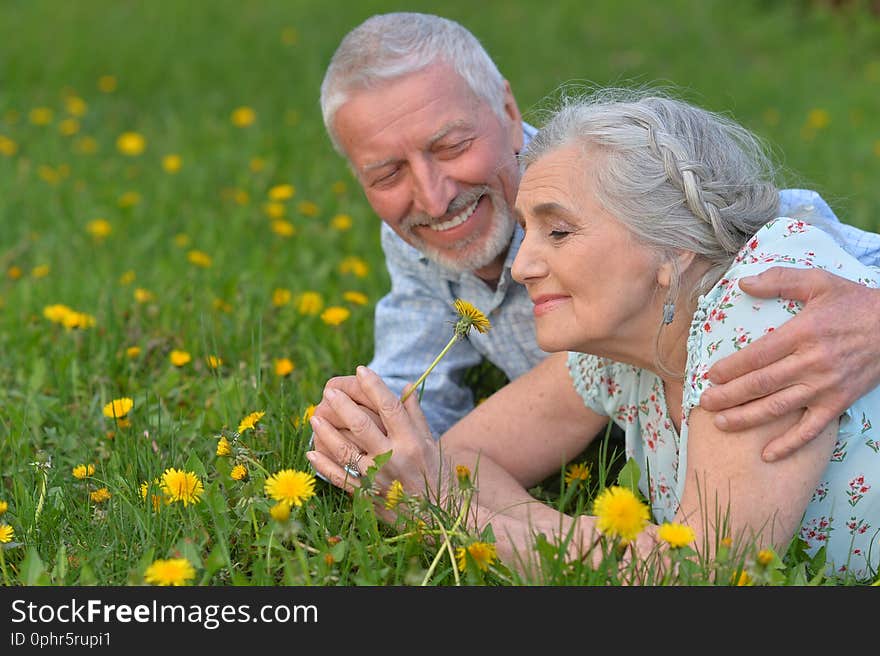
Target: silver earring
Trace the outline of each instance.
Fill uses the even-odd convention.
[[[666,325],[673,323],[675,308],[674,303],[667,301],[663,306],[663,324]]]

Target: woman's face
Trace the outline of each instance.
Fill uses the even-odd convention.
[[[513,265],[513,277],[526,286],[533,302],[538,343],[544,351],[576,350],[612,357],[637,349],[646,340],[652,344],[660,321],[665,291],[658,287],[659,257],[633,238],[632,234],[601,205],[595,195],[594,157],[574,145],[550,152],[528,167],[521,181],[516,200],[516,214],[526,233]]]

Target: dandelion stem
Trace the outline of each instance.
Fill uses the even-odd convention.
[[[3,581],[6,588],[11,586],[9,579],[5,561],[5,550],[1,544],[0,547],[0,569],[2,569]]]
[[[412,392],[422,384],[428,375],[445,355],[458,339],[459,334],[456,332],[444,348],[420,377],[415,382],[405,394],[401,398],[401,403],[405,402]]]

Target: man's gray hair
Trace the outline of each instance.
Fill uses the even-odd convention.
[[[628,228],[638,240],[667,258],[682,250],[692,251],[712,265],[694,290],[691,301],[710,290],[730,266],[735,255],[754,233],[778,214],[779,192],[773,181],[775,171],[765,146],[755,135],[731,119],[666,96],[658,90],[607,89],[565,100],[520,156],[524,168],[548,152],[571,145],[583,147],[595,161],[595,190],[602,205]]]
[[[498,117],[504,117],[504,80],[494,63],[474,35],[457,22],[429,14],[396,12],[372,16],[351,31],[345,36],[332,57],[321,86],[320,100],[324,123],[334,148],[341,154],[345,155],[334,132],[333,122],[336,111],[347,101],[351,93],[363,89],[373,88],[383,83],[421,70],[435,63],[443,62],[449,65],[464,79],[475,94],[485,100]]]

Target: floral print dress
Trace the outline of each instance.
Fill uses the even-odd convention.
[[[698,405],[702,392],[710,385],[706,373],[715,362],[740,349],[786,322],[800,311],[801,303],[782,299],[761,299],[745,294],[738,286],[739,279],[775,266],[823,269],[871,288],[879,287],[880,274],[843,251],[827,233],[802,221],[778,217],[761,228],[740,251],[724,277],[698,301],[687,343],[688,354],[683,394],[681,434],[676,431],[669,414],[661,379],[652,372],[589,354],[569,353],[568,367],[576,389],[589,409],[613,419],[625,432],[625,453],[641,466],[640,490],[650,502],[656,522],[673,521],[683,493],[687,463],[688,415]],[[838,573],[849,572],[860,579],[874,575],[880,559],[880,388],[876,388],[855,402],[841,417],[836,446],[807,507],[798,534],[812,555],[825,545],[828,566]]]

